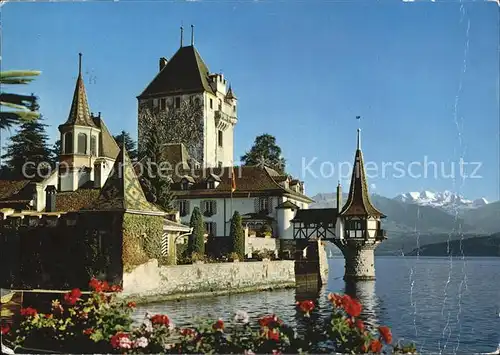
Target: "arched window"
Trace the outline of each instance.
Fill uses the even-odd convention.
[[[87,152],[87,135],[83,133],[79,133],[78,136],[78,141],[77,150],[78,154],[86,154]]]
[[[73,153],[73,134],[70,132],[69,132],[64,135],[64,152],[65,154],[69,154]]]
[[[92,135],[91,137],[90,144],[90,154],[93,156],[97,156],[97,143],[96,136]]]

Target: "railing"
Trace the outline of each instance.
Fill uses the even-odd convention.
[[[223,120],[229,123],[233,123],[236,121],[236,117],[232,116],[229,115],[220,110],[216,110],[215,112],[215,116],[216,122],[216,124],[218,120]]]

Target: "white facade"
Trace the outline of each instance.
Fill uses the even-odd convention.
[[[296,211],[290,214],[290,210],[275,208],[280,204],[288,200],[302,208],[308,208],[308,203],[295,200],[291,198],[283,196],[270,196],[243,198],[195,198],[184,198],[178,195],[176,202],[178,208],[187,201],[187,207],[185,210],[186,214],[181,217],[181,222],[185,224],[189,225],[192,211],[195,207],[199,208],[203,216],[204,223],[216,223],[209,228],[215,228],[211,233],[215,236],[229,236],[230,228],[230,221],[234,212],[237,211],[242,215],[253,213],[258,213],[259,199],[268,199],[268,216],[274,219],[271,223],[273,230],[273,235],[281,239],[293,239],[293,227],[290,221],[295,215]],[[215,203],[209,208],[213,208],[214,215],[209,216],[204,214],[207,200]]]

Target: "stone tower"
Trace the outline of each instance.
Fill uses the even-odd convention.
[[[145,146],[148,129],[155,128],[163,130],[162,141],[166,143],[183,143],[192,159],[202,167],[233,166],[234,129],[237,119],[237,99],[230,85],[222,73],[211,73],[198,52],[194,46],[194,34],[191,35],[191,43],[188,47],[183,45],[181,27],[181,46],[170,60],[159,58],[159,71],[155,77],[138,97],[138,145],[140,151]]]
[[[378,244],[385,239],[385,231],[381,229],[380,220],[386,216],[376,209],[371,202],[369,194],[360,142],[360,129],[358,129],[357,136],[357,147],[348,197],[346,203],[340,211],[341,204],[338,203],[339,212],[336,227],[336,236],[334,242],[344,255],[345,261],[345,271],[344,280],[348,281],[367,280],[375,280],[374,251]],[[337,191],[337,201],[341,201],[341,189],[339,184]]]

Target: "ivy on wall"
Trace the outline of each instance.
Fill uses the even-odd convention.
[[[160,216],[151,216],[125,213],[123,221],[123,239],[122,258],[124,270],[129,271],[135,267],[144,263],[151,259],[162,259],[162,249],[163,221],[164,217]]]

